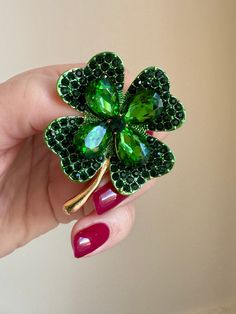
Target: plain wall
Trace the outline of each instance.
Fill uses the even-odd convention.
[[[172,173],[158,180],[157,185],[137,202],[137,218],[135,226],[128,238],[112,250],[93,258],[77,260],[73,259],[70,243],[70,225],[64,225],[33,242],[0,261],[0,314],[7,314],[96,314],[158,314],[191,313],[198,309],[236,302],[236,266],[235,143],[235,40],[235,20],[236,0],[137,0],[133,1],[89,0],[45,0],[37,1],[18,0],[0,1],[0,70],[0,80],[4,80],[19,72],[35,67],[51,64],[86,61],[96,53],[109,50],[119,53],[134,78],[145,66],[156,65],[164,69],[170,77],[172,93],[182,100],[187,110],[187,122],[183,127],[169,136],[165,141],[175,153],[177,161]]]

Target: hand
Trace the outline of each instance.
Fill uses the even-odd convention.
[[[132,201],[152,185],[153,181],[146,184],[141,191],[123,201],[120,206],[101,215],[97,215],[93,210],[87,217],[80,213],[70,216],[66,216],[62,209],[64,202],[80,192],[84,185],[72,182],[61,172],[59,159],[46,146],[43,139],[43,132],[46,126],[54,119],[62,116],[78,114],[61,100],[56,92],[56,81],[60,74],[76,65],[60,65],[41,68],[23,73],[14,77],[0,85],[0,214],[0,257],[5,256],[40,235],[54,228],[60,223],[67,223],[74,219],[79,219],[75,224],[72,230],[72,242],[76,257],[95,254],[114,245],[127,235],[134,221],[134,209]],[[89,245],[82,242],[83,238],[90,239]],[[90,202],[90,207],[95,208],[96,204]],[[82,67],[84,64],[77,64],[76,67]]]

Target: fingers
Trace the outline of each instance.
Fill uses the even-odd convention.
[[[108,211],[121,205],[125,205],[133,201],[139,197],[151,188],[155,184],[155,180],[151,180],[145,184],[142,188],[135,193],[129,196],[127,195],[122,195],[116,190],[108,177],[107,177],[93,194],[89,200],[84,206],[84,213],[87,214],[94,210],[99,215],[101,215]]]
[[[0,85],[0,108],[1,132],[3,140],[0,144],[0,149],[6,149],[18,144],[21,140],[33,135],[38,132],[43,131],[51,121],[59,117],[71,115],[79,115],[79,112],[75,110],[61,100],[56,91],[56,83],[58,78],[63,72],[72,68],[85,67],[85,63],[81,63],[77,64],[55,65],[28,71],[14,77]],[[130,82],[129,75],[126,75],[127,86]]]
[[[160,140],[162,140],[169,134],[166,132],[158,132],[148,131],[148,134]]]
[[[134,222],[134,209],[132,201],[144,193],[154,185],[156,180],[149,181],[136,193],[129,197],[119,194],[114,188],[109,179],[107,179],[94,193],[90,199],[84,207],[84,212],[88,211],[92,211],[88,216],[80,219],[74,226],[72,230],[71,237],[72,245],[75,257],[80,258],[84,256],[90,256],[102,252],[107,249],[112,247],[115,245],[127,236]],[[152,135],[162,140],[166,135],[164,132],[160,134],[154,133]]]
[[[75,67],[82,67],[84,64],[64,65],[48,67],[29,71],[16,76],[0,85],[0,114],[1,124],[0,124],[3,142],[1,141],[1,148],[8,148],[13,146],[23,139],[28,137],[40,131],[44,130],[47,125],[54,119],[66,115],[74,115],[78,113],[69,106],[63,102],[57,94],[56,89],[56,82],[60,74],[68,69]]]
[[[51,202],[54,210],[54,214],[58,222],[63,223],[68,223],[73,220],[77,220],[94,212],[101,215],[119,206],[128,204],[133,201],[154,186],[156,180],[152,180],[148,182],[137,192],[130,196],[125,196],[118,193],[111,183],[109,176],[105,177],[96,191],[92,195],[82,208],[75,213],[70,215],[65,215],[65,213],[62,209],[62,204],[76,195],[82,192],[85,187],[85,184],[78,184],[70,181],[62,174],[60,169],[58,169],[55,179],[57,183],[56,184],[56,190],[53,182],[49,182],[49,186],[48,188]]]
[[[128,204],[123,206],[116,208],[116,210],[108,212],[101,216],[99,216],[93,213],[79,220],[74,226],[71,233],[71,237],[72,245],[75,257],[78,258],[85,256],[90,256],[101,252],[112,247],[125,238],[128,234],[134,222],[134,208],[132,204]]]

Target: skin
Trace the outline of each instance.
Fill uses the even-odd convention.
[[[0,207],[0,257],[6,256],[18,248],[26,244],[33,239],[57,227],[59,223],[67,223],[76,220],[71,232],[72,239],[79,230],[98,222],[105,222],[110,227],[110,236],[107,242],[94,252],[88,255],[93,255],[113,246],[127,236],[134,222],[134,213],[133,200],[152,186],[154,182],[147,183],[142,190],[127,199],[118,207],[100,216],[93,211],[87,216],[76,214],[72,216],[66,216],[62,210],[63,203],[78,193],[84,186],[83,184],[73,183],[61,171],[58,157],[47,148],[43,140],[43,131],[50,122],[56,118],[68,115],[77,115],[79,114],[63,102],[56,93],[56,81],[61,73],[73,67],[83,67],[85,64],[70,64],[45,67],[28,71],[18,75],[1,84],[0,85]],[[159,134],[157,138],[163,138],[164,134]],[[130,81],[124,85],[129,86]]]

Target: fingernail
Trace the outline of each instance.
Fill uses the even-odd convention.
[[[153,136],[154,132],[155,131],[147,130],[147,134],[151,136]]]
[[[114,187],[110,181],[108,183],[99,188],[94,192],[92,197],[97,214],[102,214],[113,208],[119,204],[125,199],[127,198],[127,196],[119,194]]]
[[[78,258],[82,257],[94,251],[107,241],[108,238],[110,233],[109,227],[106,224],[102,223],[98,223],[81,230],[74,236],[73,243],[74,257]]]

